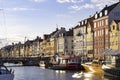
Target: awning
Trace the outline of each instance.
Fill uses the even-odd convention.
[[[108,48],[104,50],[103,54],[106,55],[111,55],[116,56],[120,56],[120,50],[116,50]]]

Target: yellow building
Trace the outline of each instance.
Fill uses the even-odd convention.
[[[50,55],[54,55],[55,53],[55,42],[54,38],[51,38],[50,41]]]
[[[119,48],[119,43],[118,45],[119,41],[119,35],[118,37],[119,33],[119,28],[118,24],[120,21],[120,20],[116,20],[112,21],[112,22],[110,26],[110,33],[109,31],[110,35],[110,49],[118,50]]]
[[[50,52],[50,48],[49,50],[50,44],[49,37],[51,36],[47,34],[44,35],[43,44],[43,52],[44,56],[48,55]]]
[[[93,23],[92,22],[88,22],[87,27],[86,42],[87,42],[86,48],[87,52],[87,57],[92,58],[93,58],[94,53],[93,48],[93,33],[92,28],[93,30],[92,26],[93,28]]]

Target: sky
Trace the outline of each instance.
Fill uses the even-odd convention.
[[[106,5],[110,5],[119,1],[120,0],[0,0],[0,46],[2,46],[10,44],[13,42],[16,43],[25,41],[25,37],[30,40],[32,40],[36,38],[36,36],[44,37],[43,36],[43,34],[49,34],[54,31],[55,31],[56,28],[64,27],[67,29],[75,27],[78,23],[80,21],[87,18],[91,15],[94,15],[96,11],[100,11]]]

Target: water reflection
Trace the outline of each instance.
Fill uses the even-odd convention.
[[[86,80],[104,80],[104,76],[103,73],[93,72],[95,73],[91,72],[79,72],[81,73],[76,73],[71,76],[74,78],[78,78]]]
[[[99,73],[85,72],[80,72],[78,73],[82,73],[80,74],[83,75],[78,78],[72,77],[76,72],[72,71],[65,71],[55,70],[57,71],[48,69],[43,69],[39,67],[12,67],[12,70],[13,68],[15,72],[15,76],[14,80],[119,80],[119,78],[115,78],[106,76],[104,78],[104,75]]]

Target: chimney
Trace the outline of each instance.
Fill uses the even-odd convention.
[[[107,5],[104,6],[107,7]]]

